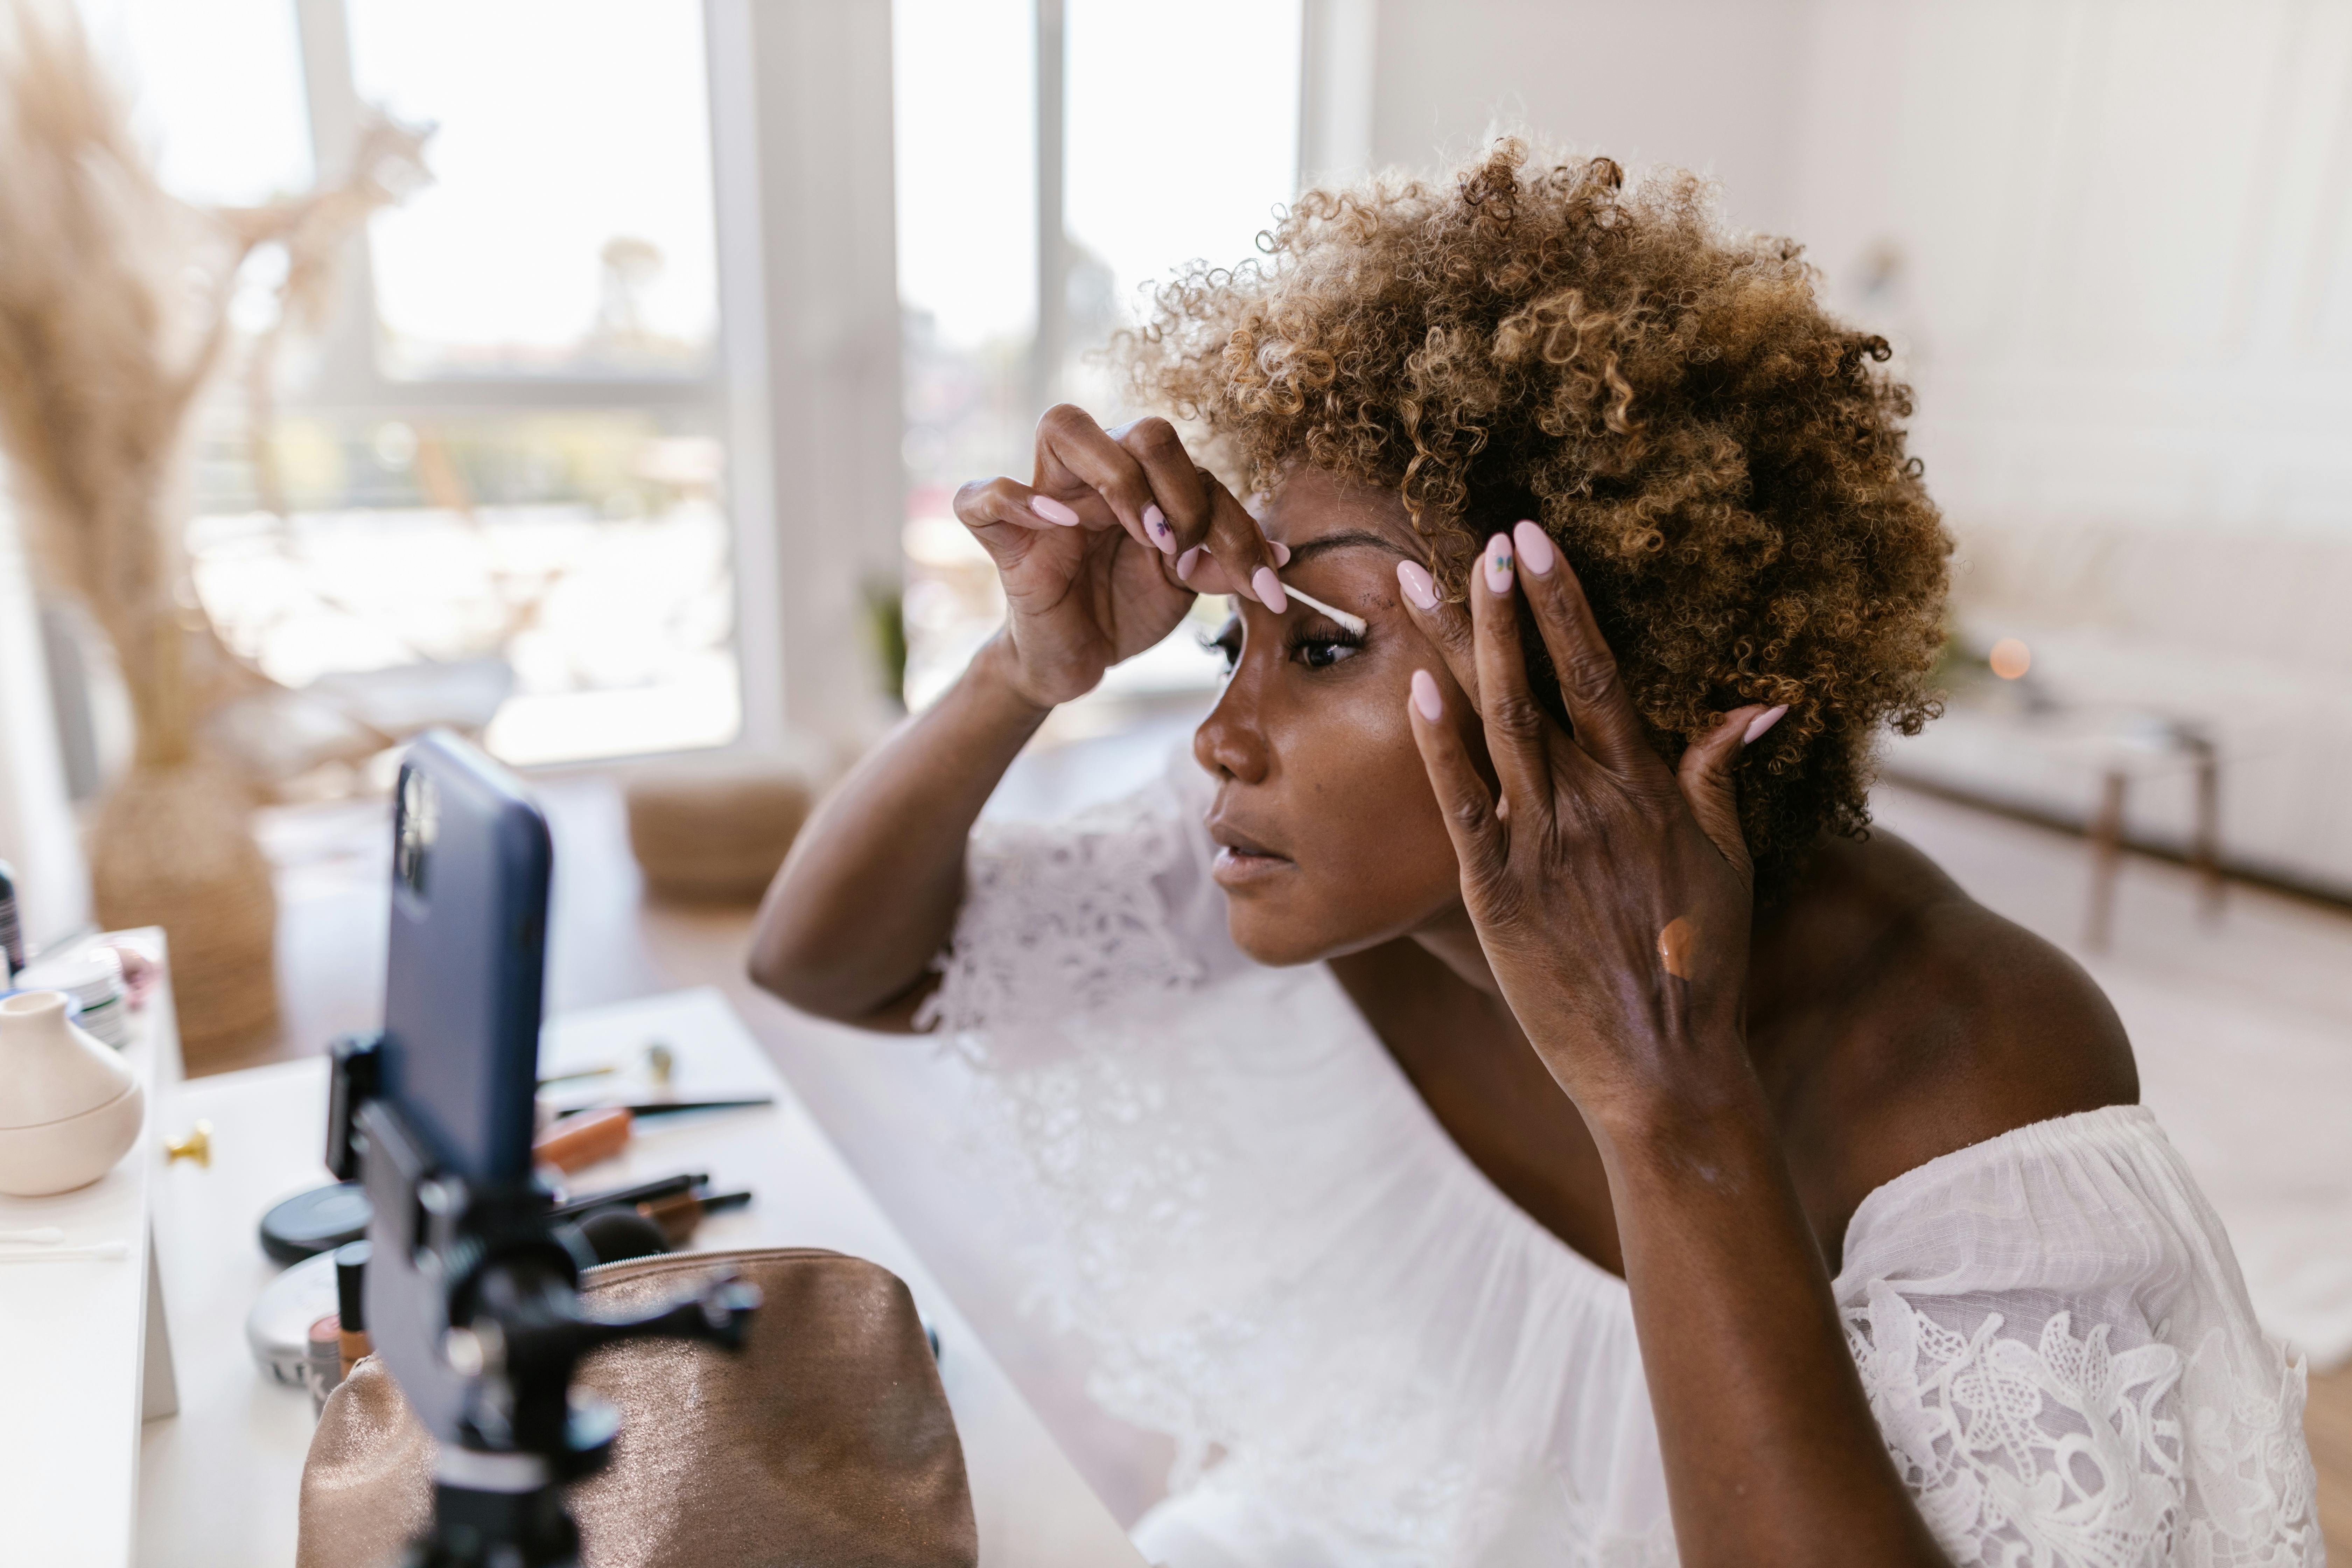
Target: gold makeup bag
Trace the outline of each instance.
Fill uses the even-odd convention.
[[[583,1274],[583,1299],[604,1310],[647,1310],[675,1295],[687,1279],[726,1267],[763,1292],[745,1349],[733,1355],[699,1343],[638,1340],[606,1348],[583,1362],[579,1382],[618,1405],[623,1422],[611,1464],[568,1493],[581,1531],[583,1568],[971,1568],[977,1559],[976,1530],[961,1446],[924,1331],[904,1283],[875,1264],[826,1250],[782,1248],[656,1256],[599,1267]],[[379,1360],[368,1357],[329,1397],[305,1465],[300,1499],[298,1568],[365,1568],[395,1561],[404,1544],[429,1523],[435,1447]]]

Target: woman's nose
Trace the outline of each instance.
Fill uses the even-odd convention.
[[[1193,752],[1199,765],[1214,775],[1250,784],[1262,783],[1267,773],[1268,752],[1245,695],[1244,681],[1238,676],[1228,682],[1215,707],[1194,732]]]

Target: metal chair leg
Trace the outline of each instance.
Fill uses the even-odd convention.
[[[2218,921],[2221,913],[2226,883],[2219,861],[2219,759],[2210,743],[2197,747],[2195,832],[2191,848],[2191,861],[2200,879],[2200,914],[2209,923]]]
[[[2122,770],[2110,769],[2104,774],[2101,805],[2090,828],[2091,851],[2091,887],[2084,936],[2085,946],[2093,952],[2105,952],[2110,942],[2115,889],[2119,868],[2123,819],[2128,778]]]

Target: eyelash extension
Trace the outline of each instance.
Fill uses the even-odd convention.
[[[1285,658],[1311,673],[1328,671],[1342,661],[1339,657],[1327,657],[1326,662],[1317,663],[1307,654],[1311,649],[1337,649],[1361,650],[1363,638],[1349,628],[1327,623],[1307,621],[1285,627]]]
[[[1197,641],[1203,652],[1217,656],[1223,664],[1225,673],[1229,677],[1238,663],[1240,632],[1237,621],[1229,621],[1214,634],[1204,632],[1198,635]]]
[[[1365,644],[1363,636],[1351,628],[1331,622],[1303,618],[1286,626],[1285,644],[1286,651],[1293,651],[1305,647],[1318,645],[1338,646],[1360,648]]]
[[[1319,646],[1360,649],[1364,645],[1364,637],[1344,626],[1313,617],[1300,616],[1285,622],[1283,643],[1285,658],[1294,658],[1304,648]],[[1201,634],[1197,640],[1203,650],[1224,658],[1229,674],[1238,660],[1239,626],[1230,623],[1216,635]]]

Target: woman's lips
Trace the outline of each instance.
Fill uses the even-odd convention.
[[[1296,868],[1295,862],[1223,824],[1212,821],[1208,826],[1213,839],[1219,845],[1212,867],[1213,880],[1230,890],[1255,885]]]
[[[1297,868],[1295,863],[1285,858],[1270,854],[1241,850],[1229,846],[1220,846],[1213,859],[1212,870],[1213,879],[1229,890],[1255,886]]]

